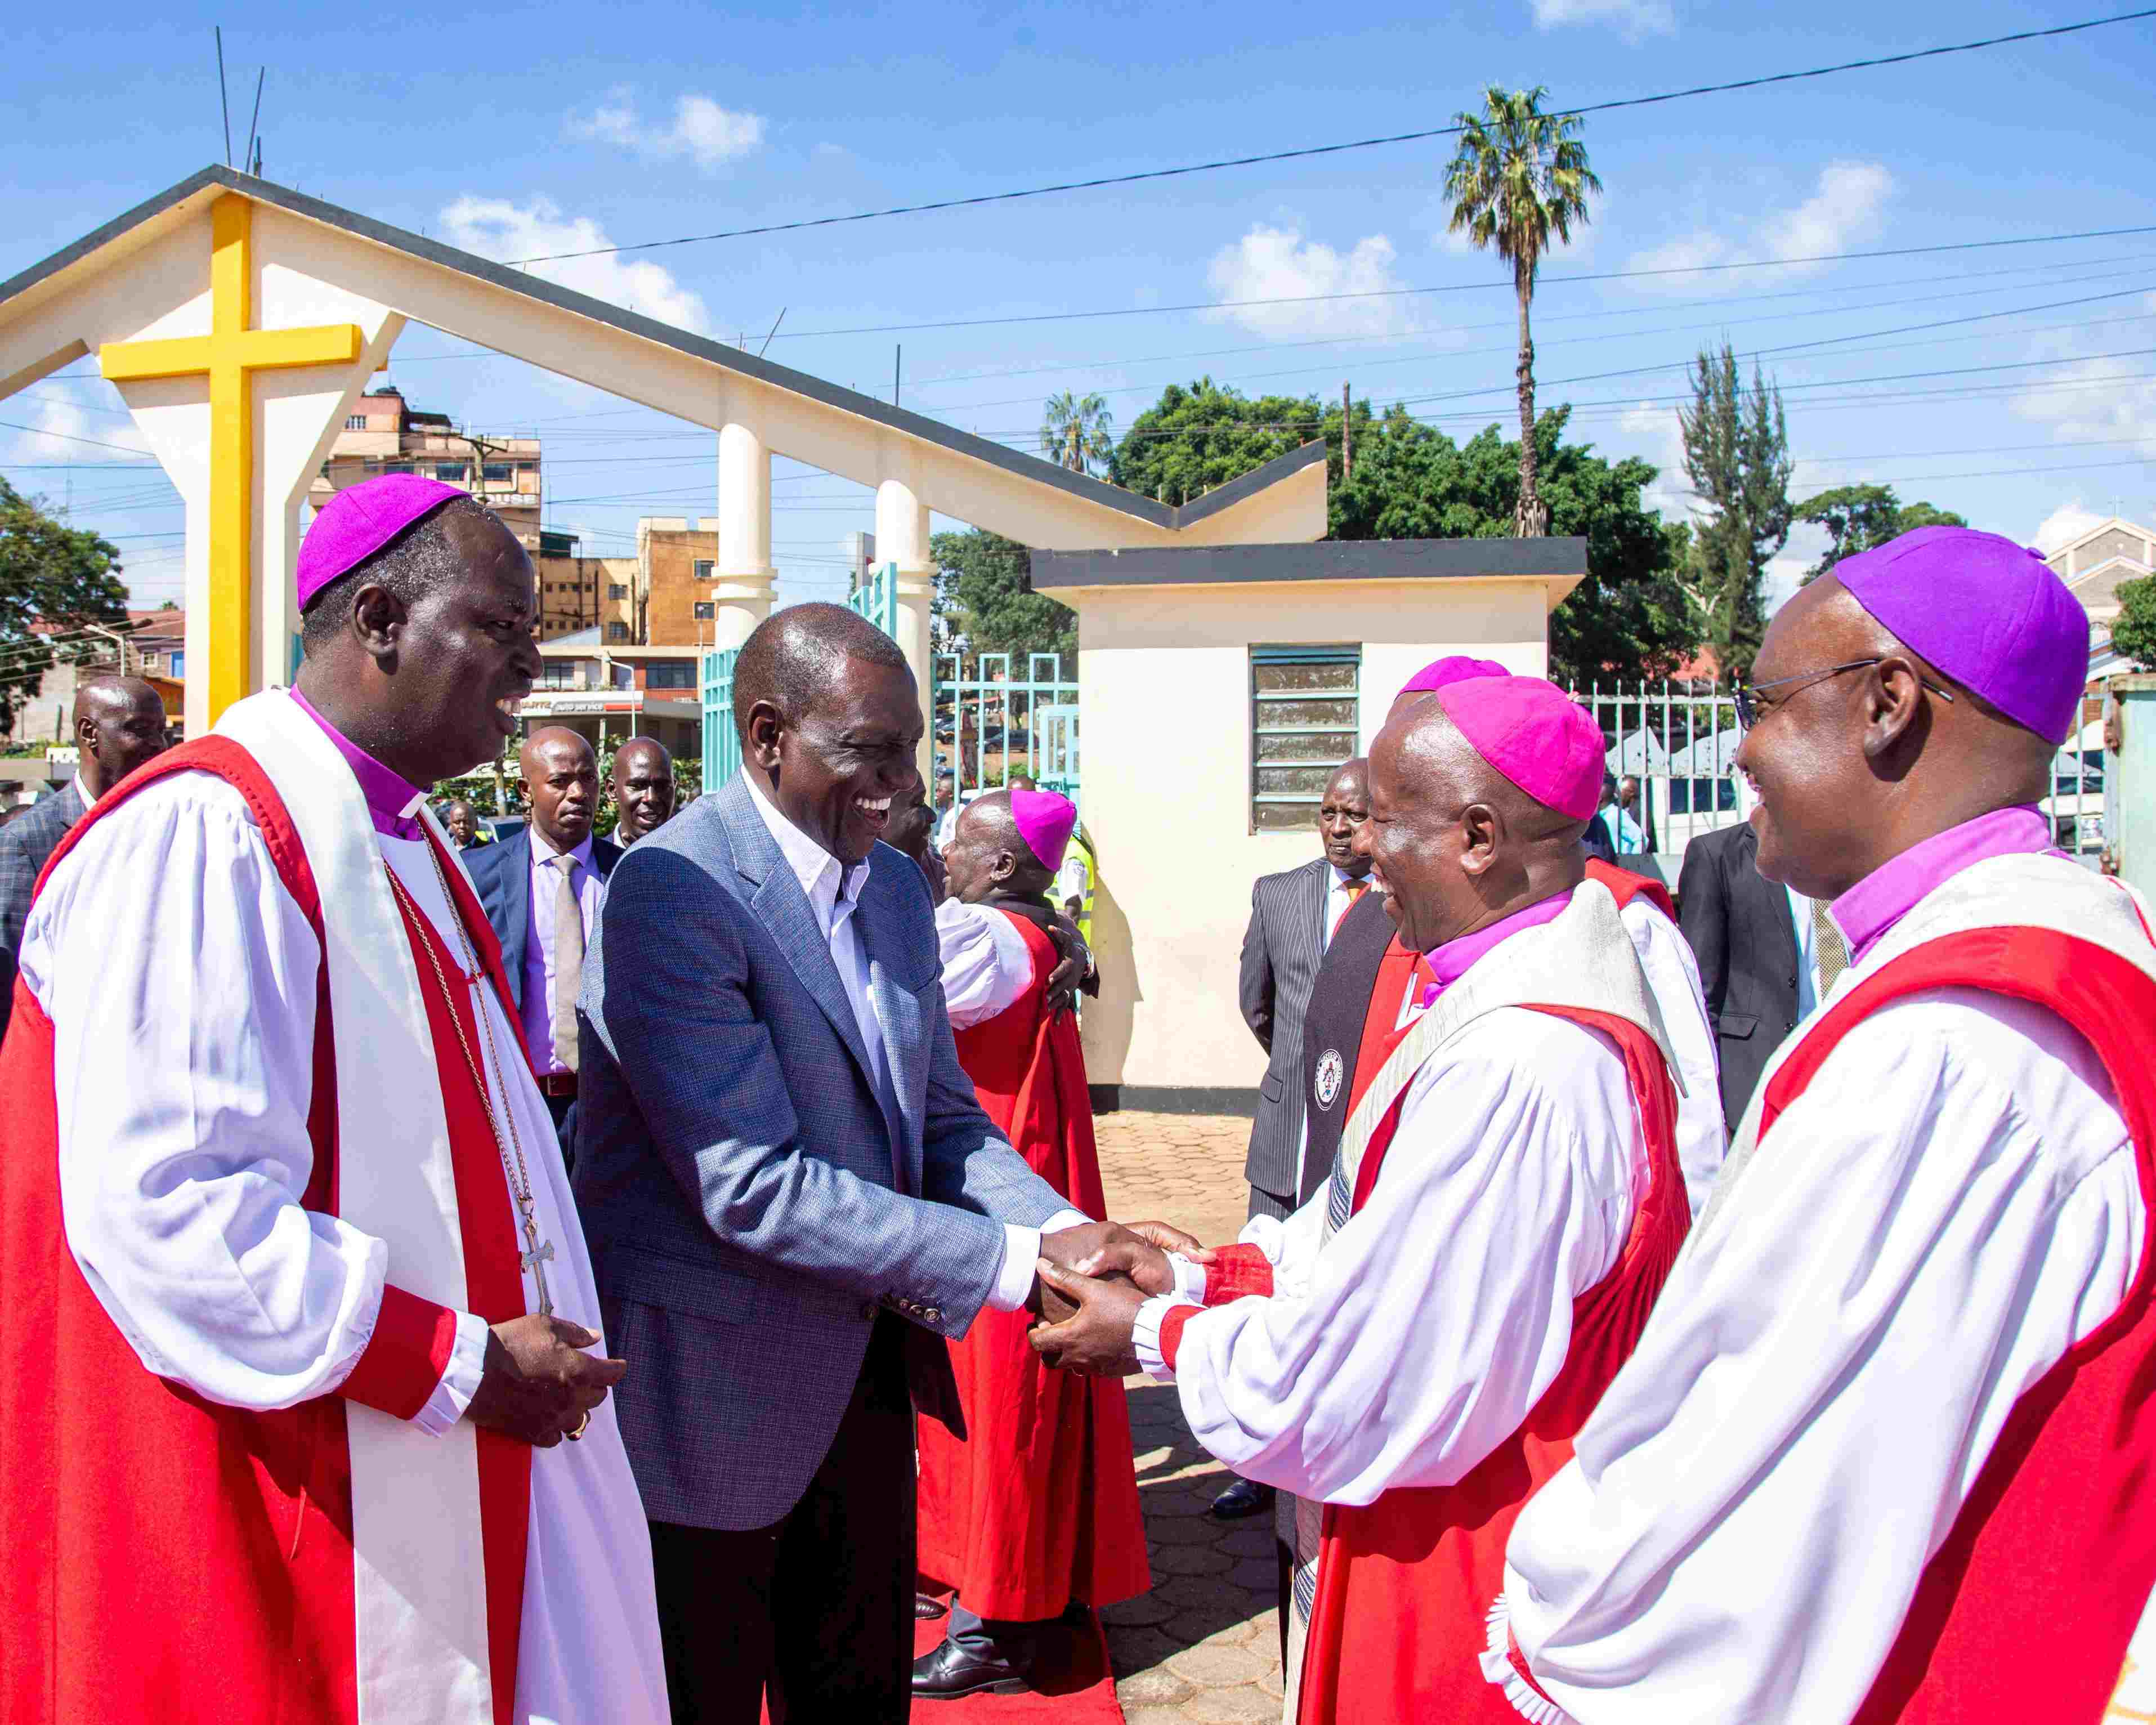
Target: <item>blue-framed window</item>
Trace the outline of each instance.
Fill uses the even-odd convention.
[[[1337,767],[1359,752],[1360,644],[1328,645],[1253,645],[1250,649],[1251,752],[1250,831],[1286,830],[1306,827],[1313,820],[1327,783]]]

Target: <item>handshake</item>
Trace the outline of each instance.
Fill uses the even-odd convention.
[[[1094,1223],[1043,1235],[1033,1306],[1038,1320],[1029,1334],[1031,1345],[1049,1365],[1095,1375],[1124,1376],[1139,1369],[1132,1337],[1137,1315],[1148,1296],[1173,1293],[1178,1286],[1170,1252],[1200,1264],[1210,1263],[1215,1255],[1194,1237],[1163,1222]]]

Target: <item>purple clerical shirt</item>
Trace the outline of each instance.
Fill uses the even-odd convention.
[[[2022,805],[1993,811],[1922,839],[1878,867],[1832,902],[1830,913],[1848,942],[1851,964],[1862,961],[1867,952],[1919,901],[1956,875],[1976,863],[2004,855],[2041,853],[2055,850],[2050,823],[2035,805]]]
[[[1435,980],[1424,988],[1422,1004],[1425,1009],[1434,1005],[1443,992],[1503,941],[1525,930],[1553,922],[1570,905],[1575,889],[1569,889],[1514,912],[1484,927],[1440,946],[1424,955]]]
[[[418,840],[424,831],[415,813],[425,793],[346,738],[296,688],[289,691],[296,706],[317,724],[352,770],[377,833],[402,839]]]
[[[526,829],[531,839],[530,890],[521,1016],[536,1069],[543,1076],[568,1070],[556,1060],[553,1040],[554,914],[559,891],[558,871],[550,860],[557,854],[533,826]],[[593,840],[589,836],[567,853],[577,860],[570,872],[587,945],[599,908],[603,884],[592,864]]]

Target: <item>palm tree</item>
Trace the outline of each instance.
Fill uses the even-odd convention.
[[[1078,473],[1090,473],[1095,463],[1105,465],[1112,453],[1112,418],[1102,394],[1093,393],[1080,397],[1067,390],[1054,396],[1045,403],[1040,434],[1044,453],[1056,463]]]
[[[1519,351],[1517,371],[1521,432],[1520,490],[1516,511],[1516,534],[1537,536],[1547,531],[1548,515],[1537,489],[1530,305],[1540,264],[1552,243],[1568,243],[1573,226],[1589,222],[1588,197],[1603,190],[1588,161],[1578,117],[1548,115],[1540,110],[1545,87],[1511,94],[1492,85],[1486,90],[1486,114],[1459,113],[1462,137],[1444,184],[1452,206],[1449,231],[1466,233],[1476,249],[1494,249],[1512,268],[1519,309]]]

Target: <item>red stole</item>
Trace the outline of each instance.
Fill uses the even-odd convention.
[[[1666,1065],[1650,1036],[1625,1019],[1593,1011],[1537,1007],[1608,1034],[1621,1050],[1648,1152],[1651,1179],[1615,1266],[1573,1304],[1572,1336],[1563,1366],[1517,1431],[1452,1486],[1388,1490],[1368,1507],[1328,1506],[1301,1681],[1300,1719],[1306,1725],[1361,1721],[1435,1719],[1517,1725],[1517,1714],[1480,1673],[1488,1601],[1502,1590],[1505,1543],[1527,1498],[1572,1456],[1573,1438],[1633,1348],[1689,1227],[1689,1211],[1675,1142],[1676,1099]],[[1401,1101],[1396,1101],[1365,1151],[1353,1203],[1359,1210],[1373,1188],[1398,1124]]]
[[[64,1238],[59,1180],[54,1025],[19,978],[0,1068],[0,1256],[14,1320],[0,1330],[0,1614],[8,1647],[0,1662],[0,1717],[17,1725],[146,1720],[204,1725],[243,1719],[300,1725],[357,1725],[362,1712],[355,1673],[354,1543],[345,1408],[349,1399],[407,1419],[425,1404],[449,1359],[455,1314],[391,1285],[368,1348],[336,1394],[263,1414],[215,1404],[146,1370],[83,1278]],[[524,1311],[506,1184],[485,1107],[458,1052],[424,952],[415,945],[441,1072],[472,1309],[493,1322]],[[495,1715],[506,1722],[513,1708],[528,1521],[530,1450],[483,1430],[478,1436]],[[38,885],[96,823],[146,785],[174,772],[204,770],[233,784],[248,802],[284,884],[321,939],[324,922],[316,884],[284,803],[254,758],[232,740],[214,735],[167,753],[109,793],[61,842]],[[326,972],[318,972],[307,1209],[336,1214],[338,1174],[333,1032]],[[496,990],[507,999],[498,947],[453,862],[451,890]],[[467,999],[457,1012],[473,1034]]]
[[[1895,1642],[1854,1725],[1974,1725],[2011,1720],[2097,1725],[2118,1684],[2129,1640],[2156,1585],[2156,1526],[2145,1495],[2156,1459],[2156,1236],[2153,1233],[2122,1307],[2019,1399],[1944,1543],[1927,1566]],[[2052,1012],[2087,1040],[2104,1065],[2135,1147],[2143,1204],[2156,1219],[2156,983],[2128,960],[2097,944],[2047,929],[2018,926],[1945,935],[1889,962],[1834,1005],[1769,1080],[1763,1101],[1758,1137],[1803,1091],[1842,1036],[1892,1000],[1922,991],[1961,985],[2032,1002]]]
[[[938,1421],[919,1420],[918,1561],[922,1574],[955,1586],[968,1608],[990,1620],[1034,1621],[1054,1617],[1075,1599],[1097,1608],[1137,1595],[1151,1586],[1124,1390],[1120,1382],[1045,1369],[1026,1340],[1030,1314],[983,1310],[963,1340],[948,1344],[968,1437],[957,1440]],[[1053,943],[1025,919],[1009,916],[1033,956],[1034,974],[1024,994],[1003,1014],[956,1033],[957,1050],[983,1109],[1033,1169],[1076,1207],[1096,1216],[1106,1213],[1075,1018],[1045,1013],[1045,980],[1058,962]]]

